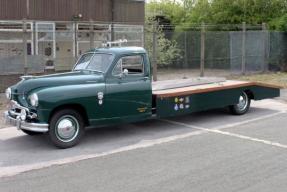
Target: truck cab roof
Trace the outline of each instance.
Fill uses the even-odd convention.
[[[140,47],[113,47],[109,48],[98,48],[92,49],[89,51],[87,52],[93,52],[97,53],[95,52],[102,53],[111,53],[117,55],[129,54],[133,53],[137,53],[137,54],[139,53],[146,54],[146,50],[144,48]]]

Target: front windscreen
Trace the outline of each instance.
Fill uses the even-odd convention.
[[[82,55],[75,67],[74,70],[88,70],[101,72],[105,73],[108,69],[112,62],[114,58],[115,57],[111,54],[107,54],[95,53],[97,54],[92,53],[89,53]]]

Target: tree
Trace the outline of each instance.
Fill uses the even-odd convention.
[[[280,17],[286,10],[286,0],[232,0],[234,1],[226,0],[213,0],[211,4],[213,17],[212,20],[214,23],[227,24],[236,24],[240,23],[245,22],[249,24],[260,24],[264,22],[270,22],[273,18]]]
[[[151,57],[153,54],[153,48],[154,44],[153,39],[153,35],[155,32],[157,39],[157,45],[156,50],[157,56],[156,60],[159,67],[166,67],[176,61],[182,58],[181,50],[178,46],[177,42],[176,41],[167,39],[164,34],[162,30],[161,26],[156,27],[154,28],[155,23],[153,18],[148,18],[146,21],[146,33],[145,40],[146,38],[145,47]]]
[[[274,19],[270,22],[270,28],[274,30],[285,31],[287,31],[287,13],[278,18]]]
[[[152,1],[146,5],[146,17],[148,18],[156,16],[165,16],[170,20],[172,21],[172,24],[176,25],[184,21],[186,12],[183,5],[180,3],[176,1],[172,0],[162,0],[158,1]]]
[[[255,25],[265,23],[272,24],[273,28],[278,29],[284,22],[284,16],[287,11],[287,0],[181,0],[181,4],[179,1],[165,0],[158,1],[153,1],[147,4],[147,12],[151,12],[155,14],[160,14],[165,16],[170,19],[172,24],[179,26],[191,27],[199,24],[203,22],[210,24],[240,24],[244,22]],[[273,24],[278,22],[281,24]]]

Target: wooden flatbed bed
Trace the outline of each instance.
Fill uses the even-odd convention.
[[[161,81],[153,83],[153,106],[156,110],[157,116],[164,117],[186,114],[194,112],[234,105],[238,103],[238,99],[244,91],[250,99],[257,100],[276,97],[280,96],[280,88],[282,87],[267,84],[251,82],[228,80],[223,79],[225,78],[196,78],[194,79],[189,79]]]

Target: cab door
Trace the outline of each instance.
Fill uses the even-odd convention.
[[[124,55],[120,56],[110,72],[107,77],[106,82],[106,95],[104,100],[105,104],[105,108],[106,118],[114,122],[122,121],[125,122],[129,122],[138,121],[147,117],[151,116],[152,98],[151,79],[148,65],[147,63],[148,61],[145,54],[132,54],[130,55]]]

